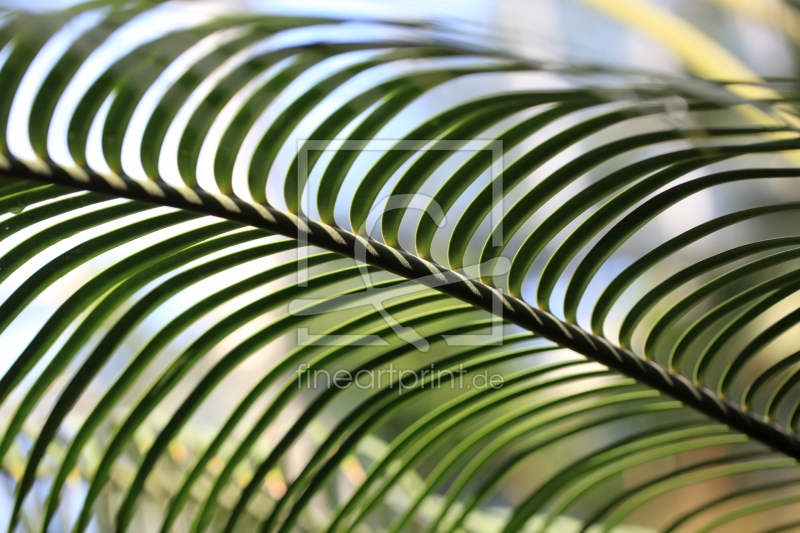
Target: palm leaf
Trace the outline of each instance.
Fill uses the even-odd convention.
[[[775,527],[796,522],[800,360],[788,342],[800,316],[791,306],[798,286],[797,169],[796,86],[776,80],[745,99],[734,83],[690,81],[589,67],[543,65],[468,45],[424,26],[207,12],[173,4],[90,2],[63,12],[39,15],[8,13],[0,30],[0,197],[2,232],[0,329],[9,349],[0,389],[6,423],[0,455],[15,490],[8,528],[88,527],[295,530],[484,531],[620,529],[622,523],[672,530],[702,521],[707,530],[783,508]],[[382,386],[309,386],[318,369],[364,377],[394,369]],[[461,379],[485,373],[502,378],[502,386],[469,387]],[[678,212],[680,231],[663,229]]]

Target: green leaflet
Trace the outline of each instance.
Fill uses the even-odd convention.
[[[246,455],[258,437],[300,390],[303,379],[309,379],[311,366],[317,367],[321,364],[328,366],[333,362],[347,354],[347,347],[339,347],[317,357],[308,363],[309,368],[284,385],[278,397],[268,407],[228,461],[205,500],[202,511],[197,515],[196,523],[198,527],[208,522],[214,509],[215,498],[223,488],[236,466]],[[274,381],[278,378],[281,370],[288,369],[308,353],[312,351],[310,347],[298,347],[281,365],[267,375],[248,395],[215,438],[187,479],[177,498],[186,498],[192,482],[196,480],[205,464],[216,452],[252,403]],[[285,436],[280,444],[272,454],[277,458],[278,450],[284,450],[292,443],[292,437],[299,435],[320,410],[325,407],[326,402],[320,401],[304,412],[303,423],[299,420]],[[375,321],[377,317],[372,313],[365,313],[330,332],[336,335],[352,331],[361,326]],[[402,302],[392,308],[393,313],[409,309],[438,300],[439,296],[434,294],[426,298],[419,298]],[[275,462],[268,459],[264,461],[257,471],[266,473]],[[161,528],[166,531],[170,526],[170,520],[175,513],[171,512]],[[330,389],[325,399],[330,401],[339,389]],[[375,328],[370,332],[386,332],[387,327]],[[378,361],[371,359],[371,366],[377,365]],[[467,310],[459,309],[454,312],[459,313]],[[475,329],[475,325],[468,328]]]
[[[708,510],[712,510],[715,506],[740,497],[764,491],[779,490],[784,487],[791,487],[798,482],[795,480],[788,480],[754,487],[739,491],[735,491],[720,498],[710,503],[701,505],[683,515],[677,520],[666,527],[664,531],[672,533],[684,523],[701,514]]]

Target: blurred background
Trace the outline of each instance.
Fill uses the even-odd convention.
[[[231,0],[222,2],[201,2],[236,11],[246,10],[265,13],[323,16],[337,18],[426,22],[458,34],[475,43],[500,48],[534,59],[575,63],[580,62],[648,70],[673,74],[684,74],[687,70],[680,57],[659,39],[604,13],[590,2],[578,0],[466,0],[462,2],[409,0],[401,3],[385,2],[378,0],[352,0],[333,4],[322,1],[293,1]],[[706,35],[760,76],[781,77],[796,77],[798,65],[797,49],[800,44],[800,22],[796,12],[789,7],[791,0],[650,0],[651,4],[666,14],[673,15]],[[35,11],[55,10],[76,4],[81,0],[3,0],[2,8]]]

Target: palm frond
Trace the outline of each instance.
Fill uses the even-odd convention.
[[[764,99],[744,98],[723,84],[567,65],[542,65],[464,43],[425,26],[205,12],[183,4],[91,2],[58,14],[7,14],[0,29],[0,201],[3,254],[0,258],[0,333],[8,348],[0,392],[6,424],[0,454],[15,491],[9,529],[63,527],[83,532],[94,520],[103,528],[311,530],[537,531],[558,528],[613,530],[630,523],[671,530],[703,520],[707,530],[779,509],[787,526],[797,519],[800,405],[798,355],[789,342],[800,316],[793,306],[798,289],[797,90],[791,83],[765,84]],[[319,371],[357,377],[347,386],[310,386]],[[82,491],[76,516],[68,516],[71,483]],[[503,379],[498,387],[462,380],[483,374]],[[383,373],[383,382],[360,387],[358,377]]]

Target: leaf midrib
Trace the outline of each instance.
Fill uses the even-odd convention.
[[[449,269],[372,239],[365,239],[346,230],[285,212],[268,205],[257,205],[237,198],[211,194],[200,189],[181,188],[154,181],[143,183],[125,176],[106,177],[83,168],[66,170],[50,162],[25,163],[7,154],[7,162],[1,160],[0,177],[33,180],[164,206],[182,209],[230,220],[278,234],[363,262],[407,279],[417,282],[491,313],[503,319],[617,371],[686,405],[790,457],[800,460],[800,438],[793,432],[774,423],[765,421],[763,416],[744,409],[733,401],[718,396],[709,389],[692,384],[682,375],[669,372],[659,364],[610,343],[604,338],[597,336],[485,284]]]

